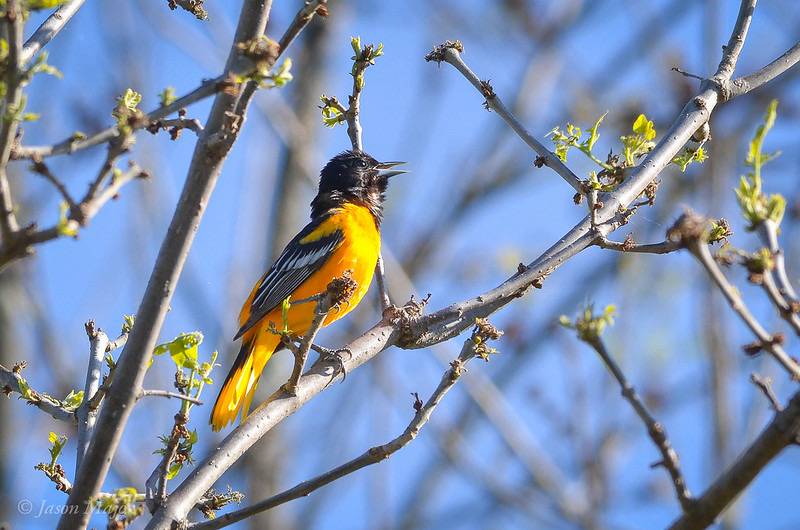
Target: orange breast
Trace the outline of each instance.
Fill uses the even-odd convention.
[[[348,204],[338,210],[302,241],[310,241],[340,229],[344,235],[344,241],[332,254],[325,264],[310,278],[298,287],[290,300],[300,300],[314,296],[324,291],[331,280],[342,275],[349,269],[358,287],[348,303],[330,312],[325,321],[326,326],[349,313],[361,300],[368,290],[374,273],[380,249],[380,235],[371,213],[364,207]],[[308,330],[314,317],[315,302],[291,304],[288,314],[288,327],[296,335],[304,335]],[[277,307],[263,318],[257,328],[268,329],[270,320],[280,330],[283,326],[282,307]],[[242,311],[242,315],[249,312],[249,304],[252,298],[252,293]]]

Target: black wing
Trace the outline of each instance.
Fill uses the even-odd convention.
[[[329,258],[332,252],[340,245],[344,238],[343,232],[337,230],[308,243],[300,243],[300,241],[315,230],[327,218],[321,218],[308,224],[286,247],[260,283],[252,300],[249,318],[239,330],[233,340],[237,339],[250,329],[268,313],[278,306],[315,272],[320,269]]]

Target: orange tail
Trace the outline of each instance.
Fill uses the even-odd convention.
[[[248,333],[243,337],[241,349],[224,383],[213,408],[210,421],[213,430],[218,431],[235,420],[237,415],[242,411],[242,422],[247,416],[263,369],[280,342],[280,337],[268,331],[253,330],[253,333]]]

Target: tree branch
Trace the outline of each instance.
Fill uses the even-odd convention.
[[[81,508],[65,514],[59,520],[59,530],[85,527],[91,514],[90,501],[99,490],[105,478],[136,398],[140,392],[143,378],[186,258],[225,159],[239,133],[243,115],[230,115],[236,108],[246,111],[247,102],[238,102],[239,86],[232,90],[220,93],[216,97],[206,126],[197,143],[182,193],[158,256],[136,317],[136,321],[116,369],[116,375],[99,416],[95,432],[67,503]],[[263,34],[271,7],[271,0],[248,0],[243,3],[235,36],[226,64],[224,79],[231,75],[246,75],[252,67],[250,60],[243,56],[237,44],[259,38]]]
[[[86,0],[72,0],[63,4],[42,23],[25,43],[20,56],[21,64],[25,65],[45,46],[57,35],[84,4]]]
[[[332,306],[332,299],[330,293],[326,292],[321,294],[316,302],[313,319],[309,329],[301,339],[298,349],[290,348],[295,358],[293,370],[284,388],[288,394],[295,394],[301,375],[312,346],[317,334],[324,324],[326,318]]]
[[[477,340],[480,332],[476,329],[472,336],[465,341],[457,358],[451,362],[450,367],[443,375],[436,389],[424,405],[419,401],[414,404],[416,413],[402,434],[383,445],[372,447],[361,455],[333,469],[274,496],[243,509],[219,516],[215,519],[189,525],[186,530],[207,530],[223,528],[256,514],[309,494],[343,477],[370,465],[383,461],[413,441],[430,418],[434,410],[444,397],[457,382],[465,370],[466,363],[477,355],[477,348],[488,339],[484,334]]]
[[[16,136],[21,112],[22,94],[22,76],[20,56],[22,45],[23,26],[24,22],[20,4],[20,0],[8,0],[2,23],[5,25],[8,45],[8,55],[5,61],[4,79],[5,83],[5,96],[0,124],[0,234],[4,245],[10,245],[18,232],[19,228],[14,211],[14,206],[8,181],[7,168],[13,144]]]
[[[15,148],[12,153],[12,159],[40,159],[52,156],[72,153],[112,141],[120,135],[119,127],[114,125],[85,138],[74,135],[54,145],[36,146],[20,146]],[[222,74],[216,78],[204,81],[200,86],[166,106],[162,106],[144,115],[142,120],[138,120],[130,125],[132,131],[145,129],[153,123],[163,119],[185,107],[214,95],[223,90],[233,87],[234,83]]]
[[[39,231],[34,224],[17,232],[14,238],[9,242],[4,241],[0,246],[0,272],[8,264],[32,253],[34,246],[68,235],[75,236],[81,227],[85,227],[107,202],[117,197],[122,187],[128,183],[138,178],[144,179],[150,176],[136,164],[131,162],[127,171],[117,173],[110,158],[105,163],[86,195],[77,205],[63,186],[41,162],[36,163],[35,170],[53,183],[65,199],[69,207],[66,217],[56,225]],[[108,175],[112,175],[110,183],[100,190]]]
[[[734,79],[726,84],[728,98],[734,98],[748,93],[766,84],[792,67],[800,61],[800,41],[772,62],[752,74]]]
[[[488,316],[523,294],[535,283],[539,283],[567,260],[592,244],[597,237],[587,216],[533,262],[498,287],[471,299],[457,303],[426,316],[400,319],[397,312],[387,312],[385,319],[347,346],[352,355],[343,362],[348,373],[393,344],[408,348],[420,348],[452,338],[466,329],[479,317]],[[252,413],[245,422],[236,427],[203,462],[198,464],[193,471],[170,496],[148,525],[148,530],[169,528],[173,522],[183,520],[196,501],[235,461],[269,430],[325,389],[329,382],[326,372],[330,365],[324,362],[318,362],[298,381],[297,396],[276,396]],[[660,173],[699,128],[705,124],[719,97],[720,87],[707,82],[698,95],[688,102],[662,140],[619,188],[603,198],[603,208],[599,211],[600,235],[607,235],[620,225],[614,221],[620,210],[625,210]]]
[[[680,464],[678,455],[671,445],[665,429],[650,413],[632,385],[628,381],[621,369],[608,351],[601,338],[597,336],[586,341],[598,354],[621,388],[622,395],[630,404],[647,429],[648,434],[662,456],[662,460],[653,466],[662,465],[668,472],[672,481],[676,496],[684,512],[688,512],[693,506],[692,497],[680,468]]]
[[[90,344],[90,352],[83,398],[82,402],[75,413],[78,420],[78,438],[76,458],[76,470],[79,470],[93,433],[97,415],[97,410],[90,407],[90,402],[100,388],[103,364],[109,342],[107,335],[100,329],[95,326],[95,322],[91,320],[84,325]]]
[[[145,397],[162,397],[170,399],[174,398],[180,400],[185,401],[197,405],[202,405],[203,403],[198,399],[191,396],[176,392],[156,389],[146,389],[141,391],[137,397],[137,401]]]
[[[706,220],[688,212],[682,216],[676,224],[674,229],[682,232],[683,239],[689,251],[698,259],[722,293],[733,310],[758,339],[758,344],[778,361],[795,381],[800,381],[800,366],[784,350],[780,344],[780,340],[766,331],[748,309],[737,289],[729,282],[711,254],[707,243],[702,240],[702,233]]]
[[[29,387],[27,383],[20,374],[21,369],[25,366],[24,362],[17,364],[11,371],[0,364],[0,390],[5,396],[9,396],[13,393],[18,394],[28,403],[38,408],[55,419],[73,424],[77,424],[77,420],[74,412],[66,409],[60,401],[46,394],[40,393]],[[22,390],[27,389],[28,393]]]
[[[800,432],[800,392],[794,395],[786,408],[776,415],[767,427],[726,472],[721,475],[694,503],[691,510],[672,523],[668,530],[700,530],[712,525],[717,518],[749,485],[762,470],[768,464],[785,448],[795,443]]]
[[[604,237],[599,237],[595,243],[600,248],[613,250],[623,252],[639,253],[662,254],[670,253],[682,249],[681,245],[669,240],[664,241],[660,243],[648,244],[635,244],[632,239],[626,238],[624,242],[612,241]]]
[[[462,59],[460,54],[463,50],[463,45],[458,41],[453,42],[449,41],[437,47],[425,57],[426,61],[446,62],[455,68],[486,98],[485,105],[496,112],[528,146],[532,149],[543,159],[545,164],[552,169],[560,176],[578,193],[585,193],[581,180],[554,154],[528,132],[524,127],[511,113],[496,94],[488,81],[482,81],[466,64]]]

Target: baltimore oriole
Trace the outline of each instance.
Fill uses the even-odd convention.
[[[346,151],[332,158],[321,172],[318,193],[311,203],[311,221],[286,247],[271,268],[257,281],[239,314],[240,328],[233,340],[242,339],[241,349],[219,393],[210,418],[213,430],[218,431],[234,420],[241,410],[243,421],[248,413],[261,373],[273,353],[281,348],[281,336],[274,331],[284,327],[284,319],[282,313],[283,301],[307,299],[324,292],[331,281],[348,271],[358,287],[347,303],[332,309],[324,320],[327,325],[344,316],[358,304],[367,291],[373,276],[380,250],[380,225],[388,178],[406,171],[390,169],[403,162],[379,162],[362,151]],[[316,304],[304,303],[290,306],[286,319],[289,328],[296,336],[302,336],[310,329]]]

